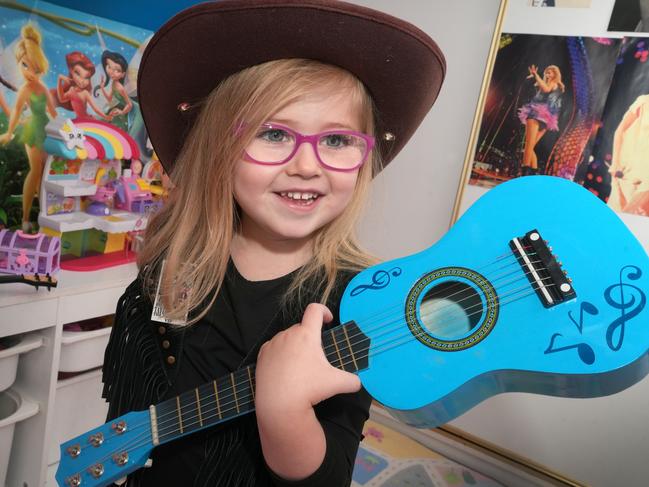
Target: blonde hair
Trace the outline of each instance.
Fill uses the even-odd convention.
[[[233,194],[233,173],[242,153],[260,125],[276,112],[316,89],[327,87],[337,90],[348,90],[359,109],[362,132],[374,134],[374,105],[363,84],[349,72],[337,67],[306,59],[282,59],[247,68],[222,81],[203,102],[201,111],[186,140],[172,171],[171,178],[175,185],[166,204],[148,223],[144,247],[138,258],[146,291],[152,298],[159,278],[160,293],[165,310],[170,317],[183,317],[190,310],[190,325],[206,314],[222,284],[230,255],[230,245],[239,223],[237,206]],[[324,304],[334,288],[336,276],[339,270],[358,271],[376,262],[357,242],[354,227],[366,200],[372,177],[380,165],[379,151],[375,149],[370,160],[360,169],[352,199],[341,214],[318,231],[313,240],[313,257],[296,274],[285,295],[285,302],[299,300],[305,291],[321,290],[319,298]],[[164,269],[160,277],[159,268],[164,259]],[[183,295],[184,288],[191,288],[189,295]]]
[[[15,50],[16,60],[20,61],[24,56],[33,64],[35,69],[38,74],[43,74],[48,71],[49,63],[41,47],[42,38],[40,33],[34,25],[30,24],[25,24],[21,30],[21,39],[17,44]]]
[[[565,86],[562,81],[562,77],[561,72],[558,66],[554,65],[549,65],[545,68],[544,73],[549,70],[553,72],[554,74],[554,80],[557,84],[562,92],[565,92]]]

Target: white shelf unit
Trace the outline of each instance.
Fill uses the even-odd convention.
[[[39,412],[32,417],[16,424],[6,480],[6,487],[42,487],[53,474],[56,457],[53,453],[58,447],[59,431],[56,424],[55,407],[57,403],[67,408],[77,406],[82,420],[90,415],[97,416],[97,405],[101,408],[103,400],[99,397],[86,398],[80,397],[70,398],[71,383],[81,381],[82,375],[65,381],[57,381],[62,343],[62,327],[66,324],[114,313],[117,302],[126,287],[137,275],[137,267],[134,263],[92,272],[79,272],[61,271],[58,276],[58,287],[49,291],[21,284],[6,284],[0,287],[0,337],[26,333],[38,335],[43,338],[43,346],[20,356],[16,380],[11,388],[39,404]],[[83,375],[95,385],[100,381],[99,371],[92,371]]]

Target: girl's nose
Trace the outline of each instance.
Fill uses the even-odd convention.
[[[298,148],[292,159],[288,162],[286,170],[289,175],[297,175],[306,178],[317,176],[322,173],[322,168],[319,162],[313,146],[308,143],[302,143]]]

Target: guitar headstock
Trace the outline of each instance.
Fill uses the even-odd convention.
[[[48,273],[44,275],[36,273],[38,274],[32,274],[10,275],[0,276],[0,283],[24,283],[33,286],[37,289],[40,287],[45,287],[50,290],[58,285],[57,279],[53,277]]]
[[[154,446],[151,440],[151,427],[149,411],[131,412],[64,443],[60,447],[61,458],[55,478],[60,487],[100,487],[108,485],[145,466]]]
[[[49,290],[49,289],[57,287],[58,283],[56,278],[52,277],[49,273],[44,275],[40,274],[26,275],[22,275],[23,280],[22,282],[33,286],[37,289],[42,286],[45,287]]]

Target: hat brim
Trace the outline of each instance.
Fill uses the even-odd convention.
[[[179,104],[200,102],[225,78],[247,67],[278,59],[289,58],[311,59],[338,66],[351,72],[363,82],[373,99],[379,115],[376,131],[384,167],[390,162],[408,141],[436,100],[444,78],[446,66],[443,54],[435,42],[425,33],[411,24],[382,12],[344,2],[325,0],[230,0],[197,5],[178,14],[161,27],[148,44],[141,61],[138,76],[138,94],[145,125],[154,149],[165,169],[170,172],[196,115],[195,111],[181,112]],[[381,140],[386,132],[393,135],[392,140]]]

